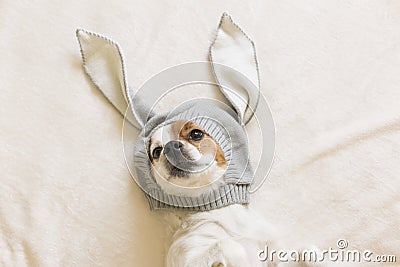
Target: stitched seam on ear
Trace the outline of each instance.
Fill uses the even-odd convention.
[[[256,48],[254,43],[252,39],[235,23],[230,15],[226,12],[224,12],[220,20],[218,25],[216,34],[209,48],[209,55],[211,63],[212,71],[217,84],[220,84],[216,74],[215,69],[213,63],[212,49],[218,37],[218,32],[220,29],[224,18],[227,17],[231,22],[234,26],[237,29],[249,40],[252,46],[253,50],[253,57],[256,68],[257,73],[258,85],[257,83],[259,92],[254,106],[254,110],[252,111],[251,115],[246,122],[241,122],[245,125],[247,125],[252,119],[257,108],[259,102],[261,91],[260,93],[261,87],[260,77],[259,70],[259,66],[256,53]],[[232,102],[232,104],[239,115],[239,112],[238,107],[234,104]],[[221,91],[225,97],[229,100],[229,99],[223,89]],[[247,103],[246,110],[248,106],[248,104]],[[243,121],[244,119],[244,113],[243,115]]]

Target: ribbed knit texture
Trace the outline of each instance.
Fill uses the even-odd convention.
[[[169,113],[152,117],[146,124],[138,138],[135,147],[134,155],[135,171],[135,178],[144,192],[146,193],[151,209],[162,209],[175,208],[195,210],[209,210],[222,207],[234,203],[249,203],[249,191],[250,185],[253,179],[253,172],[249,164],[249,155],[247,141],[247,136],[241,124],[238,122],[236,113],[221,104],[217,104],[214,100],[202,99],[181,106]],[[224,155],[227,162],[227,166],[223,178],[225,183],[209,194],[194,198],[181,196],[171,195],[164,192],[151,175],[151,163],[149,158],[147,149],[150,138],[154,131],[163,126],[178,120],[190,120],[198,125],[218,143]]]

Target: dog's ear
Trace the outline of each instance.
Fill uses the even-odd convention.
[[[124,116],[125,114],[128,121],[135,127],[139,129],[143,127],[144,123],[147,119],[150,108],[134,98],[132,90],[128,87],[127,77],[124,59],[118,43],[102,35],[82,29],[78,29],[76,33],[80,46],[84,69],[90,79],[114,107]],[[126,112],[128,104],[132,112]]]
[[[255,47],[254,43],[232,19],[227,13],[224,13],[221,18],[215,39],[210,47],[210,58],[212,65],[215,78],[222,92],[232,105],[238,115],[240,120],[243,124],[247,124],[252,118],[258,103],[260,95],[259,73]]]

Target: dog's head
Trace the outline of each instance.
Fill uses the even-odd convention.
[[[200,187],[214,182],[219,179],[224,172],[226,165],[226,159],[219,145],[205,130],[191,121],[185,120],[179,120],[159,128],[152,134],[148,147],[148,153],[151,161],[152,169],[152,174],[160,184],[164,184],[159,180],[163,179],[173,184],[184,187]]]

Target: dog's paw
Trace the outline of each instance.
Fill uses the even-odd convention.
[[[218,241],[211,242],[205,246],[198,246],[197,249],[187,249],[188,246],[179,246],[179,242],[172,245],[167,256],[167,266],[170,267],[226,267],[243,267],[276,266],[265,262],[260,262],[257,257],[257,253],[249,253],[248,248],[245,243],[246,242],[237,241],[231,238],[226,238]],[[251,251],[257,251],[251,248]]]
[[[231,239],[227,239],[218,241],[215,245],[210,251],[212,262],[210,265],[212,267],[243,267],[252,266],[252,265],[246,251],[242,245],[238,242]]]
[[[230,238],[221,240],[214,245],[209,251],[208,256],[211,260],[208,263],[207,267],[267,267],[279,266],[279,262],[265,261],[260,261],[257,252],[261,243],[253,240],[243,239],[238,240],[233,238]]]
[[[213,267],[225,267],[225,264],[221,262],[217,261],[219,262],[215,262],[210,266]]]

